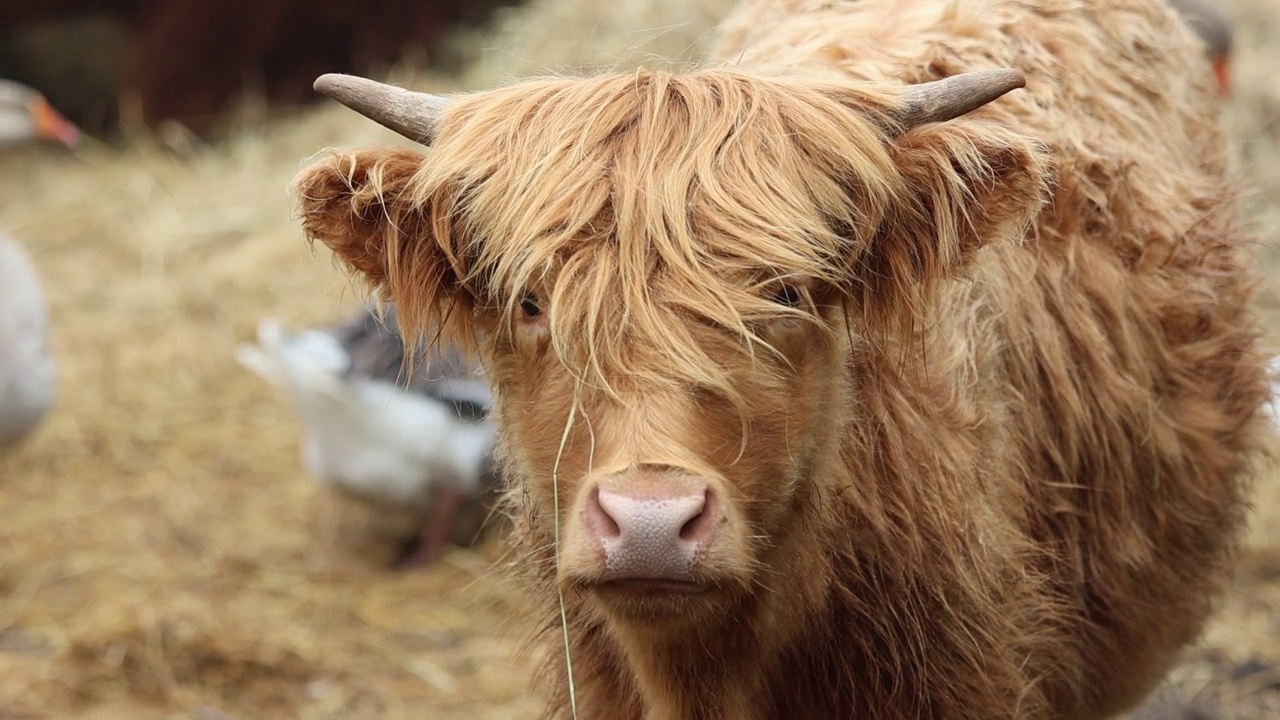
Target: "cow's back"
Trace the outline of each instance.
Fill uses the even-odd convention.
[[[855,80],[921,82],[972,70],[1012,66],[1026,73],[1027,86],[956,121],[993,120],[1018,129],[1050,146],[1055,173],[1052,200],[1022,243],[992,246],[967,279],[949,288],[914,345],[935,360],[967,352],[981,379],[967,394],[1004,456],[993,471],[1007,477],[1008,514],[1037,545],[1051,548],[1060,622],[1069,626],[1044,646],[1048,664],[1062,674],[1046,687],[1064,713],[1082,698],[1100,714],[1121,708],[1149,689],[1180,647],[1198,632],[1220,587],[1244,522],[1247,464],[1266,431],[1259,411],[1268,391],[1257,326],[1247,310],[1253,283],[1243,253],[1248,239],[1237,224],[1225,145],[1203,49],[1182,21],[1160,0],[897,2],[881,1],[755,0],[728,19],[713,57],[755,73],[795,72]],[[921,406],[934,401],[919,387]]]

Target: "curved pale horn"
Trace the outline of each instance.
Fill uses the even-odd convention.
[[[316,79],[313,86],[315,91],[333,99],[362,115],[418,143],[430,146],[434,140],[439,119],[448,104],[448,100],[439,96],[416,92],[355,76],[339,74],[325,74]]]
[[[965,73],[934,81],[904,87],[902,95],[904,104],[895,117],[905,129],[932,122],[942,122],[958,117],[989,103],[1015,89],[1025,87],[1025,78],[1021,71],[1010,69],[999,69]]]

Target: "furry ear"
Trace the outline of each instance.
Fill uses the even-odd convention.
[[[426,156],[411,150],[392,149],[336,153],[301,172],[292,184],[304,233],[311,242],[319,240],[333,251],[340,264],[362,278],[371,291],[384,293],[396,304],[398,324],[409,348],[433,326],[441,328],[443,319],[458,315],[450,311],[460,304],[471,305],[456,276],[450,223],[439,222],[431,198],[421,196],[418,178]]]
[[[373,288],[385,286],[389,273],[387,258],[390,245],[398,241],[397,235],[405,231],[402,225],[409,205],[404,197],[425,156],[406,150],[368,150],[334,155],[306,169],[295,178],[291,189],[297,198],[299,214],[305,234],[311,242],[318,240],[331,249],[342,264],[359,275]]]
[[[1048,199],[1049,170],[1047,148],[1031,139],[983,120],[958,120],[919,127],[890,142],[889,153],[902,181],[888,203],[877,230],[859,264],[854,293],[868,319],[899,315],[904,310],[913,316],[937,281],[962,273],[980,249],[989,244],[1020,241]]]

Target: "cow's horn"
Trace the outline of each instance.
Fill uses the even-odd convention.
[[[932,122],[942,122],[958,117],[989,103],[1015,89],[1025,87],[1026,82],[1023,73],[1014,69],[998,69],[965,73],[934,81],[908,86],[902,92],[903,106],[895,116],[904,129]]]
[[[317,92],[333,99],[376,122],[416,142],[430,146],[434,140],[439,119],[449,102],[444,98],[429,94],[416,92],[355,76],[339,74],[325,74],[316,79],[313,86]]]

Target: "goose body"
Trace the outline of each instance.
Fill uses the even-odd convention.
[[[369,309],[337,327],[287,333],[271,318],[260,322],[257,345],[241,345],[236,357],[242,365],[287,392],[299,414],[303,428],[301,455],[304,468],[323,485],[368,503],[406,508],[426,516],[420,548],[406,561],[410,565],[433,560],[453,533],[454,515],[469,502],[474,503],[496,490],[498,475],[492,459],[494,427],[486,418],[490,398],[487,383],[454,353],[432,353],[406,382],[399,378],[404,349],[392,317],[383,323]]]
[[[56,395],[55,366],[49,347],[49,311],[42,287],[34,267],[20,245],[15,241],[0,235],[0,447],[13,445],[37,427],[52,407]]]

